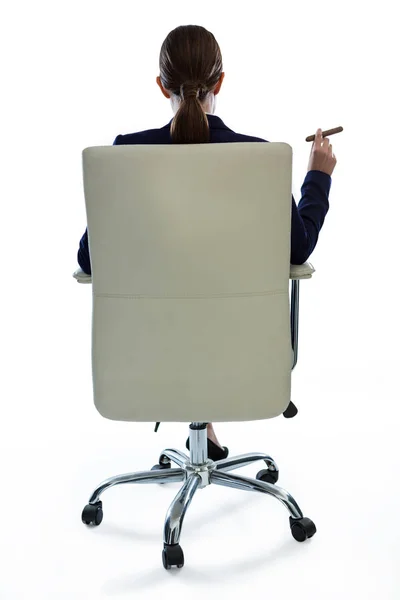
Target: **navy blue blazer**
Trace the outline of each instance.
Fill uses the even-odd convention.
[[[303,264],[314,250],[329,207],[328,199],[331,185],[331,176],[321,171],[314,170],[308,172],[301,188],[302,196],[297,207],[292,195],[291,238],[291,264]],[[148,144],[167,144],[172,143],[170,132],[171,121],[163,127],[124,135],[117,135],[113,145]],[[249,142],[268,142],[268,140],[236,133],[227,127],[219,117],[207,114],[210,128],[210,143]],[[79,265],[84,272],[91,274],[91,269],[87,230],[86,230],[80,241],[77,257]]]

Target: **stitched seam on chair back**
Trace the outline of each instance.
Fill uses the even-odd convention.
[[[169,296],[163,295],[119,294],[96,293],[93,295],[97,298],[114,298],[137,299],[200,299],[223,298],[248,297],[256,297],[276,295],[288,295],[288,290],[274,290],[272,291],[239,293],[223,294],[186,295]]]

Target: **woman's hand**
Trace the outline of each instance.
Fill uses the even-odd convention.
[[[308,171],[315,170],[321,171],[331,176],[338,160],[332,152],[332,146],[329,142],[329,138],[323,138],[322,133],[322,129],[319,128],[316,133],[314,141],[311,150],[308,166]]]

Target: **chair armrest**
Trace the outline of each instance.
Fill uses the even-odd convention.
[[[298,265],[290,265],[290,279],[295,280],[303,279],[307,279],[311,278],[315,270],[311,263],[305,262],[304,264]]]
[[[92,281],[91,275],[87,274],[81,269],[79,268],[73,273],[73,277],[79,282],[77,283],[91,283]]]
[[[303,263],[305,264],[299,265],[290,265],[290,279],[294,280],[303,279],[309,279],[315,271],[314,267],[308,262]],[[92,281],[91,275],[86,274],[83,270],[79,268],[73,273],[73,277],[80,283],[91,283]]]

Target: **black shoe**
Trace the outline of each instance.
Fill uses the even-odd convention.
[[[208,447],[208,458],[212,460],[212,461],[216,461],[224,459],[228,457],[229,451],[226,447],[221,448],[209,439],[207,437]],[[186,442],[186,448],[190,451],[190,438],[188,438]]]
[[[289,405],[283,413],[283,416],[286,418],[292,418],[297,415],[298,411],[297,407],[290,401]]]

